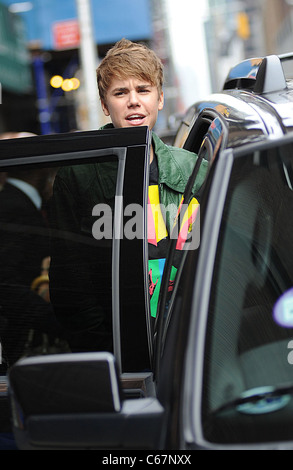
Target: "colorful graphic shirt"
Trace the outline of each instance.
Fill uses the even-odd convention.
[[[166,256],[170,241],[170,236],[168,233],[164,217],[164,210],[168,210],[168,208],[164,208],[160,205],[158,181],[158,171],[156,159],[151,163],[150,170],[149,190],[148,199],[148,241],[149,257],[148,268],[150,304],[151,316],[156,317],[158,302]],[[194,221],[199,207],[197,200],[193,198],[183,219],[177,240],[175,261],[172,267],[168,291],[172,292],[177,271],[183,248],[189,232]]]

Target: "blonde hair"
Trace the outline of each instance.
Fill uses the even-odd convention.
[[[97,69],[97,82],[101,101],[105,101],[106,94],[112,82],[113,78],[124,79],[128,77],[133,77],[145,80],[152,85],[157,87],[159,96],[162,90],[164,77],[163,72],[163,66],[161,61],[155,53],[145,45],[136,43],[126,39],[123,39],[119,41],[109,50]]]

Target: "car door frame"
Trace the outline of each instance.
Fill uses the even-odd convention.
[[[113,244],[113,257],[112,270],[114,287],[112,291],[114,352],[117,362],[118,368],[121,373],[135,372],[136,365],[141,370],[149,369],[152,347],[147,283],[148,283],[146,256],[147,252],[145,233],[147,229],[146,216],[147,193],[149,168],[149,153],[151,138],[151,134],[147,126],[135,129],[104,129],[96,131],[84,131],[73,133],[27,137],[19,139],[9,139],[0,141],[0,171],[6,172],[9,168],[17,167],[27,168],[35,166],[45,166],[73,162],[84,163],[96,159],[101,160],[116,157],[119,163],[117,190],[116,196],[123,196],[123,206],[118,207],[120,216],[115,219],[119,226],[117,231],[118,235]],[[123,282],[123,276],[120,263],[122,257],[127,258],[126,252],[133,249],[138,255],[128,260],[128,269],[132,263],[133,270],[138,264],[142,281],[139,292],[135,292],[137,301],[143,311],[137,317],[138,323],[134,329],[142,334],[138,340],[144,345],[145,356],[133,366],[128,367],[123,358],[123,349],[126,345],[131,348],[131,342],[134,348],[137,343],[129,333],[130,329],[124,329],[127,338],[121,339],[121,322],[127,323],[127,307],[123,305],[121,298],[121,286]],[[120,237],[123,221],[123,209],[132,202],[132,194],[136,204],[140,203],[144,209],[142,222],[144,236],[140,239],[127,240],[125,236]],[[120,205],[121,198],[115,198]],[[134,275],[138,275],[138,269]]]

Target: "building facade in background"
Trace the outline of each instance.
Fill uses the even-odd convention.
[[[226,76],[230,68],[238,62],[247,58],[260,57],[266,55],[293,52],[293,0],[209,0],[209,17],[205,24],[206,38],[213,91],[219,90],[223,85]]]
[[[90,128],[86,100],[84,70],[82,70],[80,51],[81,31],[76,0],[33,0],[26,2],[15,2],[11,0],[0,0],[0,16],[5,13],[5,24],[11,23],[22,24],[22,53],[25,58],[25,69],[22,73],[22,83],[19,79],[20,75],[14,64],[11,65],[12,80],[6,80],[7,70],[4,62],[3,49],[6,43],[2,39],[3,34],[0,27],[0,82],[2,86],[2,104],[0,108],[0,132],[11,130],[25,130],[41,134],[65,132]],[[99,0],[89,0],[92,17],[92,33],[97,55],[97,63],[117,40],[125,37],[131,40],[146,43],[156,51],[164,63],[166,76],[165,107],[156,125],[164,129],[167,125],[168,116],[176,111],[177,90],[175,85],[174,72],[166,22],[164,0],[113,0],[109,1]],[[66,91],[64,83],[74,78],[80,84],[77,88]],[[105,117],[97,101],[98,124],[105,124]],[[61,77],[63,81],[61,86],[53,87],[50,79],[55,76]],[[17,53],[16,46],[12,41],[7,49],[7,57]],[[92,69],[89,73],[95,73]]]
[[[79,22],[75,0],[33,0],[26,2],[16,2],[12,0],[0,0],[0,17],[5,15],[5,24],[22,24],[26,43],[21,50],[26,59],[26,70],[30,74],[30,86],[24,86],[24,78],[20,81],[20,75],[16,68],[16,63],[10,68],[13,75],[10,80],[6,80],[7,70],[4,60],[3,49],[6,45],[3,41],[0,28],[0,82],[2,86],[2,104],[0,108],[0,131],[13,130],[28,130],[38,133],[64,132],[87,127],[87,119],[83,96],[83,79],[81,75],[79,49],[80,45]],[[123,0],[123,8],[120,0],[112,0],[108,2],[100,0],[90,0],[92,16],[93,36],[97,51],[97,57],[102,58],[110,46],[123,37],[136,41],[151,42],[153,36],[151,0]],[[66,91],[50,86],[50,78],[55,75],[61,76],[65,80],[76,76],[80,81],[80,87],[75,90]],[[6,51],[8,58],[16,54],[21,57],[11,40]],[[30,111],[34,117],[27,119]],[[99,102],[96,111],[100,111]],[[10,86],[15,81],[16,87]]]
[[[208,55],[211,73],[212,91],[217,91],[222,88],[227,74],[231,67],[245,58],[261,56],[266,54],[262,17],[262,9],[261,0],[208,0],[209,4],[209,17],[205,26]]]
[[[0,0],[0,103],[0,131],[28,131],[38,133],[56,133],[87,129],[88,125],[83,73],[80,62],[80,31],[76,5],[76,0],[36,0],[26,1]],[[208,5],[206,17],[203,22],[211,91],[218,91],[223,85],[226,76],[231,66],[246,58],[293,51],[293,0],[206,0]],[[123,37],[136,41],[145,42],[157,52],[165,67],[165,106],[159,117],[157,125],[161,129],[167,128],[170,116],[182,111],[181,89],[173,59],[167,11],[168,0],[89,0],[92,10],[93,35],[98,62],[115,42]],[[62,77],[63,82],[76,78],[80,85],[67,91],[60,87],[52,87],[50,80],[55,75]],[[195,36],[187,45],[190,49],[190,60],[196,60],[193,52],[199,46]],[[102,126],[105,119],[97,102],[97,111]],[[187,1],[182,0],[182,11],[188,16]],[[177,24],[182,30],[184,35],[184,24]],[[197,73],[203,73],[199,65]],[[199,87],[196,79],[193,87]]]

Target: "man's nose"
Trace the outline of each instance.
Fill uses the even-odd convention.
[[[129,107],[138,106],[140,105],[139,98],[139,97],[136,91],[131,91],[129,94],[129,101],[128,103]]]

